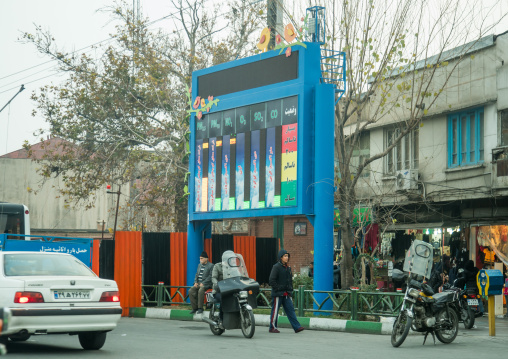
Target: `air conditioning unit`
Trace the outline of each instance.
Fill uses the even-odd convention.
[[[414,170],[413,169],[409,170],[405,170],[397,171],[396,176],[396,190],[408,190],[417,189],[418,187],[418,170]]]

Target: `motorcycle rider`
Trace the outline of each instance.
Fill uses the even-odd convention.
[[[281,333],[277,328],[278,314],[280,306],[282,305],[289,321],[295,332],[295,334],[304,330],[297,319],[292,301],[291,294],[293,290],[291,269],[288,264],[290,255],[285,249],[280,250],[278,255],[279,261],[273,265],[269,278],[269,284],[272,288],[272,305],[269,330],[270,333]]]
[[[212,283],[213,285],[212,292],[216,301],[221,302],[221,295],[219,287],[218,282],[223,280],[223,262],[219,262],[214,265],[212,272]],[[223,325],[222,323],[223,319],[223,315],[222,304],[219,308],[219,316],[220,320],[219,324],[219,328],[223,329]],[[229,250],[224,252],[223,256],[230,253],[230,254],[234,255],[234,252]]]
[[[468,294],[473,294],[478,295],[479,293],[477,282],[477,275],[479,270],[474,264],[473,260],[468,260],[465,265],[463,271],[459,274],[459,278],[463,279],[465,282],[465,287]],[[480,297],[478,301],[479,310],[483,316],[484,309],[482,301]]]

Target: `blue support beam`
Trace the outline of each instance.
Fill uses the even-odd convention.
[[[325,291],[333,291],[333,238],[334,194],[334,85],[321,83],[315,86],[315,143],[314,186],[314,218],[313,222],[314,228],[314,290]],[[316,293],[317,302],[322,302],[327,295]],[[329,300],[322,309],[332,309],[332,304]]]

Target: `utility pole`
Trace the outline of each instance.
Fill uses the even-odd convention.
[[[275,45],[275,37],[277,33],[282,33],[282,18],[283,0],[267,0],[267,26],[270,30],[270,41],[268,46],[268,50],[274,49]]]
[[[119,184],[118,191],[114,192],[110,191],[107,191],[108,194],[117,194],[117,200],[115,218],[113,232],[113,240],[116,240],[116,234],[117,222],[119,207],[119,201],[121,192],[120,190],[121,186]]]
[[[16,94],[4,105],[0,111],[1,112],[13,101],[15,97],[25,89],[24,85],[22,84],[20,88]]]

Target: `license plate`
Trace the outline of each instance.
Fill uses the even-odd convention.
[[[54,298],[60,300],[84,299],[90,299],[90,291],[86,290],[75,290],[71,291],[67,290],[55,290],[54,293]]]
[[[478,304],[478,299],[468,299],[468,305],[473,306],[478,306],[479,302]]]

